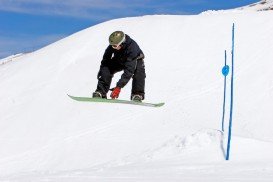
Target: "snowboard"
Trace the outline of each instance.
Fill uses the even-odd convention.
[[[84,97],[77,97],[69,95],[68,95],[71,99],[82,102],[94,102],[107,103],[111,103],[126,104],[142,106],[153,107],[160,107],[164,105],[164,103],[150,103],[142,102],[132,101],[116,99],[106,99],[100,98]]]

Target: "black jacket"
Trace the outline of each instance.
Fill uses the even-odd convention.
[[[121,77],[117,84],[117,87],[123,88],[129,81],[133,75],[135,71],[138,59],[143,59],[144,55],[142,51],[139,47],[137,43],[127,35],[125,35],[125,42],[121,44],[122,48],[119,50],[113,49],[111,45],[108,46],[104,53],[102,62],[101,63],[101,67],[105,67],[103,66],[109,67],[118,66],[121,70],[125,70]],[[117,64],[111,64],[114,60]],[[111,68],[114,69],[116,68]]]

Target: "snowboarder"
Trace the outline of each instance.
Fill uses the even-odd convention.
[[[96,91],[93,93],[93,97],[107,98],[107,94],[110,88],[111,82],[114,74],[120,71],[124,71],[121,77],[117,83],[115,89],[114,87],[110,96],[113,100],[114,99],[118,98],[121,90],[129,81],[132,77],[132,80],[131,100],[136,101],[140,101],[144,100],[145,94],[145,80],[146,76],[144,62],[144,54],[135,41],[122,31],[114,31],[109,37],[109,45],[106,49],[102,59],[99,71],[97,76],[98,82]]]

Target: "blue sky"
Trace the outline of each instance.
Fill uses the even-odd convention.
[[[0,58],[2,58],[12,54],[33,51],[83,29],[108,20],[117,18],[126,17],[156,14],[174,14],[178,15],[193,14],[197,14],[206,10],[212,10],[229,9],[246,5],[260,1],[258,0],[0,0]]]

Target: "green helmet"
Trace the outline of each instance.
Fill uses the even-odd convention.
[[[109,44],[112,45],[119,45],[125,41],[125,36],[124,32],[120,31],[116,31],[112,33],[109,37]]]

